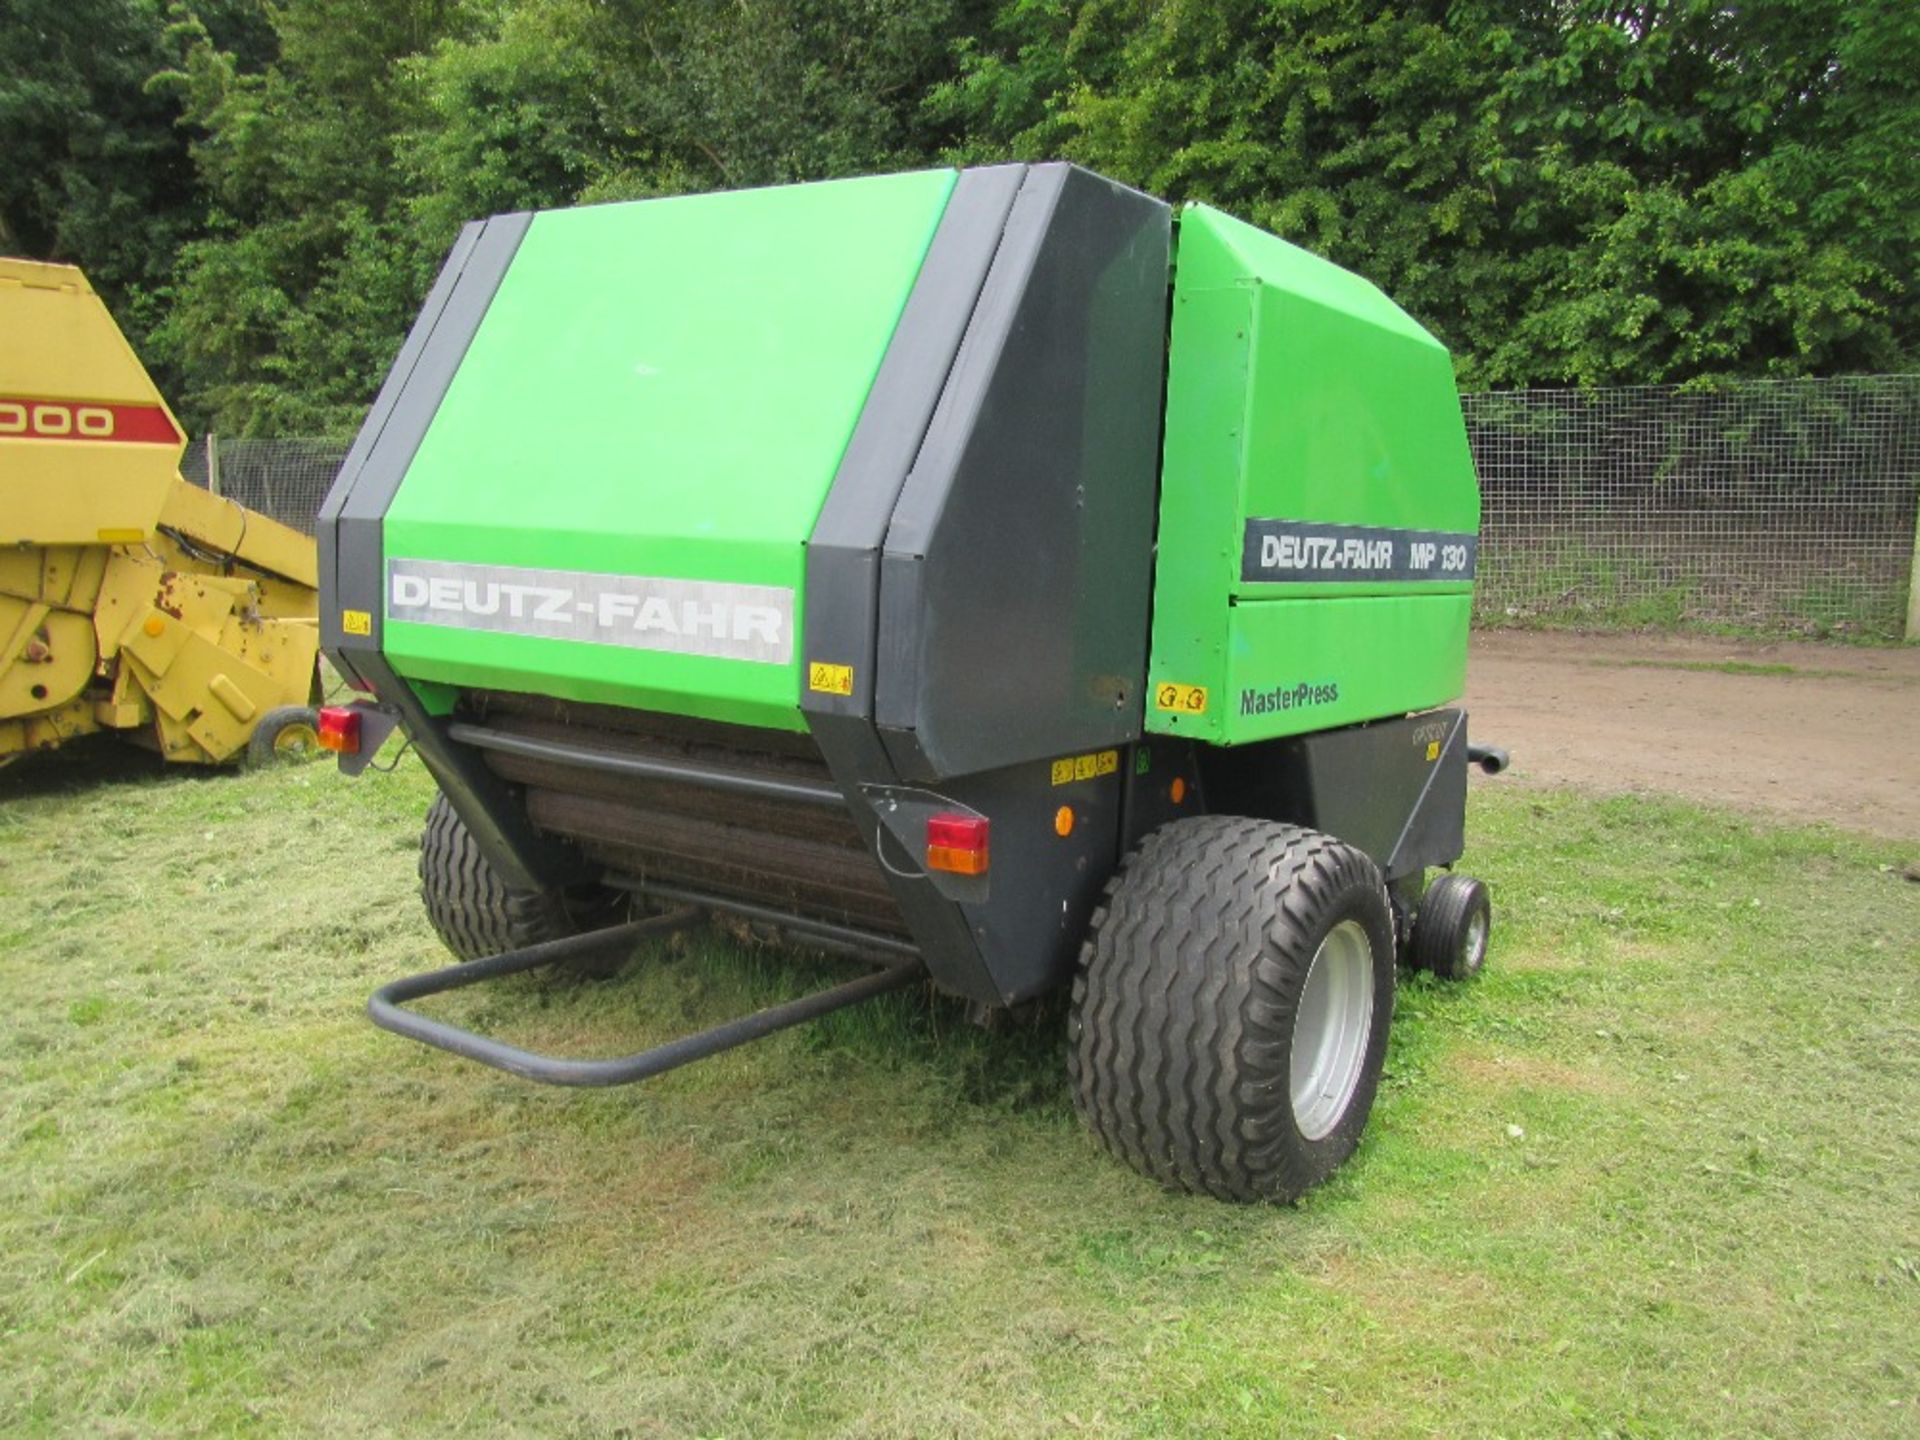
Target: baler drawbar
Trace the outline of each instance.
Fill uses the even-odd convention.
[[[1399,964],[1465,979],[1483,965],[1492,911],[1483,884],[1449,871],[1463,852],[1468,763],[1497,772],[1505,753],[1468,742],[1462,693],[1480,504],[1448,354],[1368,282],[1202,205],[1173,208],[1079,168],[1058,164],[936,171],[498,217],[466,227],[433,289],[321,513],[322,640],[333,661],[369,699],[323,717],[322,736],[354,771],[400,726],[438,782],[419,861],[428,917],[461,964],[383,986],[369,1006],[382,1027],[531,1079],[566,1085],[625,1084],[923,979],[984,1015],[1069,990],[1068,1059],[1076,1108],[1109,1150],[1155,1181],[1238,1200],[1292,1198],[1356,1148],[1381,1072]],[[543,1057],[420,1015],[408,1001],[551,964],[613,963],[710,912],[874,963],[875,973],[635,1055],[602,1061]]]

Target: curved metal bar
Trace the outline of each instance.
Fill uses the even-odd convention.
[[[871,956],[890,955],[908,958],[919,957],[919,949],[909,941],[826,921],[796,915],[767,906],[674,886],[641,881],[626,881],[616,876],[608,878],[611,884],[651,898],[694,906],[703,910],[717,910],[743,918],[773,925],[809,942],[832,945],[851,954]]]
[[[725,793],[748,794],[844,810],[847,802],[841,791],[831,784],[795,779],[773,779],[695,763],[653,759],[496,730],[458,721],[447,728],[450,739],[480,748],[607,773],[678,782]]]
[[[672,932],[698,918],[700,911],[690,908],[580,936],[540,944],[390,982],[368,999],[368,1015],[378,1027],[539,1083],[578,1087],[604,1087],[637,1082],[916,982],[926,975],[918,958],[627,1056],[604,1059],[575,1059],[541,1055],[402,1008],[407,1002],[537,968],[619,943]]]

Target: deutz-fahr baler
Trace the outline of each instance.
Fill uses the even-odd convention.
[[[391,983],[369,1005],[382,1026],[538,1081],[595,1086],[636,1080],[889,989],[927,981],[988,1015],[1069,988],[1068,1063],[1079,1113],[1112,1151],[1150,1178],[1232,1199],[1289,1198],[1328,1174],[1358,1143],[1381,1071],[1399,962],[1462,978],[1482,965],[1491,911],[1481,883],[1446,871],[1461,856],[1469,759],[1462,692],[1480,503],[1448,354],[1367,281],[1202,204],[1175,209],[1075,166],[1045,164],[934,171],[489,218],[461,234],[333,488],[320,519],[324,647],[369,699],[323,717],[323,739],[354,770],[400,725],[439,783],[419,858],[428,917],[461,964]],[[611,953],[707,914],[731,915],[876,965],[834,989],[617,1060],[541,1056],[424,1016],[405,1002],[508,973]]]

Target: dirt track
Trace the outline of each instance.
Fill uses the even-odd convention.
[[[1660,793],[1814,820],[1901,840],[1920,837],[1920,649],[1886,650],[1803,643],[1753,644],[1704,638],[1577,635],[1498,631],[1476,634],[1467,687],[1475,738],[1507,747],[1515,757],[1510,777],[1600,790]]]

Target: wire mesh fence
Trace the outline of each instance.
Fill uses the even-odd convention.
[[[1713,624],[1760,632],[1899,636],[1905,626],[1915,553],[1916,494],[1920,492],[1920,374],[1743,383],[1713,392],[1685,393],[1674,387],[1476,393],[1462,396],[1484,501],[1475,617],[1482,623],[1565,622],[1599,626]]]
[[[216,490],[248,507],[310,535],[314,533],[316,516],[348,448],[344,441],[291,438],[233,440],[210,436],[193,439],[182,459],[181,474],[192,483]]]
[[[1672,387],[1470,393],[1461,397],[1484,499],[1475,611],[1478,624],[1563,623],[1602,626],[1717,625],[1762,633],[1900,636],[1908,614],[1920,477],[1920,374],[1745,383],[1713,392],[1688,393]],[[205,486],[217,467],[221,492],[308,533],[347,447],[345,442],[305,439],[194,441],[182,466],[189,479]]]

